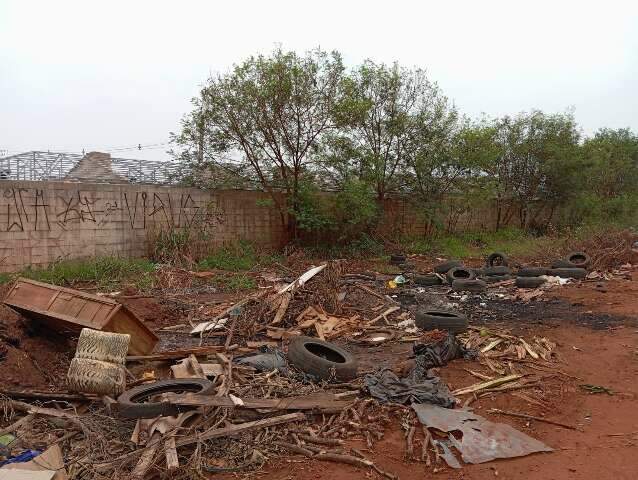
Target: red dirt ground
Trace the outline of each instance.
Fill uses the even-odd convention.
[[[549,338],[557,343],[563,372],[580,378],[565,383],[559,392],[554,392],[544,401],[549,401],[551,408],[545,409],[510,395],[500,395],[482,398],[472,404],[476,412],[492,420],[509,424],[555,448],[553,453],[490,462],[482,465],[465,465],[460,471],[441,466],[437,472],[421,463],[404,461],[405,442],[402,430],[398,427],[386,433],[385,438],[375,445],[373,452],[366,452],[363,442],[353,442],[352,446],[361,449],[381,468],[398,475],[401,480],[430,478],[486,480],[494,478],[540,480],[636,479],[638,473],[638,297],[638,281],[611,281],[606,284],[606,293],[600,292],[595,283],[569,286],[556,291],[555,296],[579,304],[572,309],[574,317],[578,310],[625,316],[626,325],[619,325],[602,330],[576,325],[568,315],[561,321],[551,321],[544,325],[533,324],[516,326]],[[315,461],[293,456],[276,460],[256,475],[260,478],[279,480],[290,479],[341,480],[356,478],[381,478],[376,473],[341,464]],[[464,368],[475,369],[477,363],[457,360],[439,371],[452,389],[477,382]],[[543,417],[579,427],[582,431],[570,430],[539,422],[489,414],[490,407]],[[391,363],[409,352],[409,345],[385,355],[381,351],[366,360],[370,363]],[[577,386],[582,383],[607,386],[615,395],[587,393]]]
[[[516,316],[505,325],[523,333],[546,336],[557,343],[561,370],[583,380],[569,380],[543,397],[550,407],[544,408],[507,394],[481,398],[472,405],[476,412],[492,420],[510,424],[553,447],[555,452],[477,465],[466,465],[459,471],[440,466],[437,472],[421,463],[404,461],[405,441],[398,422],[369,453],[361,442],[352,443],[376,462],[380,468],[399,475],[402,480],[429,478],[486,480],[496,478],[542,480],[588,480],[593,478],[636,479],[638,470],[638,297],[638,274],[632,280],[615,280],[607,282],[586,282],[551,291],[544,297],[561,299],[557,306],[551,301],[535,304],[536,313],[525,313],[532,310],[521,304],[510,305]],[[58,389],[74,347],[67,340],[31,332],[28,322],[7,308],[0,305],[0,345],[6,349],[6,358],[0,361],[0,377],[5,388]],[[248,476],[275,480],[294,479],[341,480],[353,478],[380,478],[376,473],[341,464],[313,461],[295,455],[274,459],[261,470]],[[154,299],[138,299],[127,303],[153,328],[183,322],[178,313],[166,308]],[[403,361],[411,349],[409,344],[398,344],[389,349],[381,348],[363,353],[364,368],[383,364],[394,365]],[[477,382],[465,369],[481,370],[476,362],[457,360],[440,370],[440,374],[452,389]],[[570,430],[538,422],[492,415],[486,412],[492,407],[539,416],[580,427],[582,431]],[[611,389],[615,395],[588,394],[577,386],[581,383],[602,385]],[[603,319],[594,329],[581,319],[588,312]],[[237,478],[233,474],[222,478]]]

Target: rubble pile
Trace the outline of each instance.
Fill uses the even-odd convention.
[[[407,271],[399,276],[349,271],[343,262],[320,264],[291,277],[264,274],[258,290],[234,302],[198,301],[189,297],[196,285],[188,279],[206,272],[161,271],[162,287],[180,293],[162,298],[180,310],[181,317],[152,331],[132,312],[112,298],[19,280],[6,297],[5,303],[24,315],[24,321],[44,326],[54,334],[80,339],[74,359],[64,358],[67,365],[104,364],[104,368],[70,368],[67,379],[48,388],[3,390],[0,403],[3,458],[0,468],[25,468],[33,458],[51,458],[35,466],[57,479],[152,478],[168,471],[175,478],[207,478],[209,474],[252,470],[278,455],[297,455],[369,469],[390,480],[397,477],[354,443],[372,449],[394,425],[405,431],[407,459],[435,467],[461,468],[461,462],[474,463],[551,450],[547,445],[505,425],[492,423],[467,409],[483,396],[512,395],[546,407],[542,392],[570,377],[559,370],[556,344],[543,336],[522,337],[504,328],[475,326],[453,307],[473,295],[483,302],[498,294],[530,302],[529,290],[518,289],[504,254],[493,254],[482,272],[451,262],[427,276]],[[486,438],[453,440],[454,423],[470,416],[499,432],[500,442],[515,442],[516,448],[480,449]],[[363,368],[362,353],[401,350],[401,360],[410,360],[409,367],[400,371],[381,364]],[[441,374],[451,362],[462,362],[477,382],[450,390]],[[48,294],[46,305],[33,306],[35,287]],[[561,283],[548,277],[531,291],[541,292]]]

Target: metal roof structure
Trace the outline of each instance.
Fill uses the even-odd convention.
[[[30,180],[34,181],[51,180],[66,180],[68,173],[86,157],[81,154],[48,152],[42,151],[31,151],[0,158],[0,180]],[[126,179],[128,183],[165,184],[177,183],[178,179],[183,173],[184,167],[178,163],[116,158],[110,158],[110,167],[115,174]],[[112,175],[101,180],[114,184]],[[98,175],[94,180],[101,181]]]

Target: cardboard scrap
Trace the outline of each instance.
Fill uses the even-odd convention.
[[[0,479],[8,479],[15,480],[19,479],[40,480],[66,480],[68,477],[64,464],[61,448],[58,444],[54,444],[42,453],[33,459],[27,462],[6,464],[0,468]]]

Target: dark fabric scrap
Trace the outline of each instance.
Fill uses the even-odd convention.
[[[364,377],[364,382],[371,395],[382,402],[389,403],[409,404],[412,403],[430,403],[448,408],[452,408],[455,403],[455,399],[451,394],[447,386],[443,383],[439,377],[433,376],[430,377],[411,374],[408,378],[400,379],[389,369],[385,368],[373,374],[369,374]]]
[[[285,354],[276,348],[271,349],[265,348],[260,349],[261,353],[253,355],[246,356],[236,359],[236,364],[252,367],[261,372],[268,371],[279,370],[282,374],[287,374],[288,369]]]
[[[461,344],[454,334],[448,333],[446,337],[433,343],[427,344],[420,344],[414,345],[413,350],[417,360],[417,365],[426,370],[436,367],[441,367],[446,365],[452,360],[460,358],[473,359],[477,358],[477,352],[473,350],[467,349]]]

